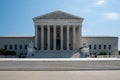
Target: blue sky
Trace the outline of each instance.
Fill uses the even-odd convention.
[[[82,31],[82,35],[95,36],[116,36],[120,37],[120,4],[119,0],[0,0],[0,36],[9,35],[34,35],[34,25],[32,19],[34,17],[57,10],[61,10],[84,18],[83,26]],[[120,40],[119,41],[120,43]],[[120,47],[119,48],[120,50]]]

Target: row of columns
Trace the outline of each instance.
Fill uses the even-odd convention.
[[[44,50],[44,26],[41,26],[41,50]],[[50,27],[48,24],[47,29],[47,49],[50,50]],[[61,40],[60,45],[60,50],[63,50],[63,26],[60,26],[60,42]],[[69,46],[70,42],[69,39],[70,39],[69,35],[70,37],[70,28],[71,27],[67,26],[67,36],[66,34],[67,38],[67,42],[66,40],[67,44],[67,50],[70,50],[70,44]],[[73,50],[75,50],[75,47],[76,43],[75,45],[76,41],[76,26],[73,26],[73,32],[72,30],[73,34],[72,32],[73,38]],[[55,51],[56,49],[56,26],[53,26],[53,40],[54,38],[53,43],[54,41],[53,46],[55,47],[53,47]],[[38,35],[36,34],[37,39],[38,38]],[[36,45],[38,44],[37,42]],[[38,31],[37,29],[36,31]],[[39,40],[35,40],[37,41]]]

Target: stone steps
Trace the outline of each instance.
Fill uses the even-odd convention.
[[[62,50],[57,51],[59,50],[54,51],[48,50],[44,51],[46,50],[43,51],[39,50],[40,51],[35,51],[35,52],[34,56],[30,56],[33,58],[79,58],[80,56],[80,54],[76,51],[70,50],[66,51]]]

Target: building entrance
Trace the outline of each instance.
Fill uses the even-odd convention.
[[[60,50],[60,39],[57,39],[56,42],[56,46],[57,50]]]

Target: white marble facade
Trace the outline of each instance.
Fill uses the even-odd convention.
[[[77,17],[60,11],[56,11],[54,12],[33,18],[34,23],[35,27],[35,47],[40,50],[74,50],[79,49],[81,45],[80,44],[81,30],[83,18]]]
[[[103,51],[104,52],[106,52],[109,56],[109,54],[113,55],[117,55],[118,53],[118,37],[103,36],[102,36],[83,36],[82,39],[82,44],[86,43],[89,47],[89,53],[95,55],[93,54],[98,54]]]
[[[70,54],[66,52],[70,51],[72,53],[82,47],[84,43],[88,44],[90,48],[90,54],[97,54],[102,51],[105,51],[110,54],[117,54],[118,50],[118,37],[102,37],[96,36],[98,37],[93,37],[87,36],[89,37],[82,36],[81,29],[82,31],[82,26],[83,18],[76,16],[60,11],[55,11],[44,15],[33,18],[35,31],[35,36],[31,37],[27,36],[26,37],[20,36],[22,37],[14,36],[4,36],[0,37],[0,48],[3,49],[13,50],[16,51],[18,56],[21,55],[27,55],[27,51],[26,47],[28,46],[30,42],[32,42],[34,43],[34,47],[36,51],[37,54],[42,54],[37,56],[37,57],[42,56],[40,55],[44,54],[44,50],[45,52],[46,50],[48,55],[51,51],[57,56],[55,57],[59,57],[63,53],[64,55],[62,56],[63,58],[65,54],[66,53],[67,53],[68,56]],[[55,54],[59,53],[55,51],[59,51],[60,55],[58,56]],[[104,46],[104,48],[106,44],[106,48],[104,49],[102,46]],[[93,48],[93,46],[95,47],[97,48]],[[12,45],[12,49],[11,47]],[[17,45],[17,49],[16,47]],[[22,45],[22,49],[21,47]],[[101,49],[100,47],[101,46]],[[64,53],[63,52],[64,50]]]

